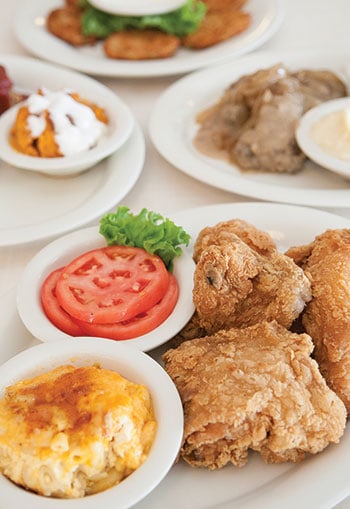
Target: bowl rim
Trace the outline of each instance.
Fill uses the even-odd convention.
[[[146,385],[150,391],[158,424],[156,436],[150,452],[144,464],[118,485],[99,493],[76,499],[61,499],[42,496],[20,488],[4,476],[0,474],[0,487],[3,509],[13,508],[14,504],[25,503],[27,509],[38,509],[61,508],[63,504],[74,509],[96,509],[96,503],[106,508],[111,507],[118,501],[118,509],[126,509],[135,504],[152,491],[168,473],[175,461],[181,445],[183,433],[183,413],[181,400],[175,385],[164,369],[151,357],[143,352],[131,348],[127,345],[118,344],[105,339],[89,337],[82,337],[73,342],[61,340],[51,343],[42,343],[26,349],[2,364],[0,372],[0,393],[2,397],[5,387],[18,381],[44,372],[57,366],[69,363],[76,365],[91,365],[97,362],[103,367],[115,370],[132,381]]]
[[[98,99],[92,97],[94,81],[88,85],[92,88],[89,93],[85,91],[81,94],[74,86],[74,92],[77,92],[82,98],[95,103],[106,110],[108,116],[109,122],[105,133],[93,148],[71,155],[51,158],[45,157],[36,157],[24,154],[17,151],[11,146],[8,140],[9,132],[15,121],[18,109],[25,103],[25,100],[13,106],[0,115],[0,149],[1,159],[5,162],[15,167],[30,171],[34,171],[44,173],[50,175],[65,176],[91,167],[104,158],[117,151],[128,139],[131,135],[135,121],[130,109],[113,91],[101,85],[103,93],[99,94]],[[62,87],[58,89],[62,91]],[[52,88],[46,87],[51,90]]]
[[[42,341],[51,342],[60,339],[75,340],[71,336],[59,330],[46,316],[42,309],[40,301],[40,288],[47,275],[53,270],[63,266],[77,256],[90,250],[107,246],[105,239],[99,233],[98,226],[93,226],[71,232],[53,241],[37,252],[24,268],[17,286],[16,299],[16,305],[21,320],[34,337]],[[141,350],[146,351],[153,349],[163,344],[177,334],[190,319],[194,312],[194,306],[192,297],[193,277],[195,265],[189,248],[184,248],[181,256],[174,260],[174,273],[179,286],[179,297],[174,309],[170,316],[155,329],[143,335],[129,340],[122,340],[122,343]]]
[[[313,161],[322,167],[328,170],[348,178],[350,178],[350,160],[347,161],[336,157],[325,150],[318,144],[314,141],[310,135],[310,131],[312,127],[317,121],[330,114],[350,107],[350,97],[342,97],[321,103],[307,111],[300,119],[295,132],[296,140],[302,151]]]

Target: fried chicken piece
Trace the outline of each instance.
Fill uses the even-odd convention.
[[[297,261],[304,269],[311,279],[312,299],[305,309],[302,318],[303,325],[308,334],[312,337],[315,344],[314,355],[328,384],[337,394],[341,398],[350,414],[350,229],[341,229],[337,230],[328,230],[315,238],[313,242],[306,246],[294,247],[288,250],[287,254]]]
[[[207,335],[206,330],[202,327],[200,325],[198,313],[195,311],[188,323],[171,339],[171,347],[176,348],[185,341],[206,336]]]
[[[343,403],[327,385],[320,373],[316,362],[310,356],[313,346],[309,335],[291,333],[275,322],[264,322],[247,328],[222,331],[212,336],[186,341],[176,349],[168,350],[163,357],[165,368],[177,387],[184,406],[184,435],[180,455],[191,465],[213,469],[220,468],[230,462],[239,467],[247,462],[249,449],[258,451],[266,463],[276,463],[288,461],[297,462],[303,460],[308,453],[315,454],[320,452],[332,442],[338,443],[344,431],[346,420],[346,413]]]
[[[310,283],[303,270],[299,267],[288,257],[276,250],[272,251],[266,256],[260,254],[251,248],[237,236],[232,234],[229,241],[218,245],[212,244],[202,251],[195,269],[194,278],[193,299],[199,318],[199,325],[211,334],[220,330],[235,327],[245,327],[265,320],[269,321],[276,320],[288,329],[304,308],[305,304],[311,299]]]
[[[143,30],[123,30],[113,34],[106,38],[104,42],[104,51],[109,58],[118,59],[137,60],[167,58],[171,56],[176,52],[180,45],[180,39],[173,35],[156,30],[148,29]]]
[[[251,14],[235,9],[229,9],[214,11],[208,11],[205,16],[198,30],[186,36],[182,40],[182,44],[187,47],[194,49],[201,49],[209,47],[224,41],[242,32],[248,28],[251,22]]]
[[[212,244],[218,245],[223,243],[230,242],[232,235],[237,236],[251,248],[260,254],[267,255],[276,250],[276,244],[268,233],[260,230],[246,221],[239,219],[232,219],[230,220],[221,222],[213,226],[206,227],[201,230],[195,242],[193,257],[195,262],[198,261],[202,251]]]
[[[74,46],[80,46],[94,43],[97,39],[93,36],[86,36],[82,33],[81,24],[81,18],[82,12],[79,8],[72,6],[66,6],[66,7],[55,9],[50,12],[47,18],[47,22],[46,24],[48,31],[57,37]]]

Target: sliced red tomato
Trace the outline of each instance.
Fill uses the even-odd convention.
[[[66,266],[58,279],[56,287],[56,294],[59,305],[74,318],[87,322],[100,324],[124,321],[146,311],[160,301],[165,294],[169,285],[169,274],[161,258],[156,255],[152,255],[141,248],[114,245],[93,250],[78,257]]]
[[[41,288],[41,302],[45,313],[49,320],[60,330],[72,336],[81,336],[85,334],[77,323],[71,317],[58,303],[56,296],[56,284],[64,268],[63,267],[50,273],[44,282]]]
[[[149,332],[157,327],[166,320],[173,310],[176,304],[178,297],[178,285],[176,279],[173,275],[169,275],[169,287],[164,297],[150,309],[128,320],[112,324],[91,324],[86,322],[78,321],[79,325],[86,335],[107,338],[117,340],[124,340],[138,337]]]

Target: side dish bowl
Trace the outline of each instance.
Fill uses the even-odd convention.
[[[23,273],[17,291],[17,309],[24,324],[35,337],[44,342],[50,342],[60,339],[75,340],[71,336],[58,329],[47,317],[42,308],[40,297],[40,292],[42,284],[46,278],[53,270],[64,266],[76,257],[90,250],[101,247],[106,245],[106,241],[98,232],[98,227],[91,227],[74,232],[58,239],[49,244],[36,254],[28,264]],[[173,273],[177,281],[179,289],[179,296],[174,309],[169,317],[155,329],[139,337],[121,341],[139,350],[147,351],[157,347],[176,335],[190,319],[194,311],[194,307],[192,299],[192,294],[194,263],[189,250],[184,249],[182,255],[174,260],[174,269]]]
[[[51,176],[60,177],[72,176],[88,169],[95,165],[103,159],[117,151],[130,137],[134,123],[133,117],[128,107],[110,90],[105,87],[95,95],[93,82],[90,90],[86,93],[75,90],[83,98],[95,103],[106,110],[108,117],[108,123],[106,127],[106,131],[94,147],[75,154],[58,157],[36,157],[24,154],[14,149],[9,142],[9,136],[11,128],[14,124],[19,109],[23,103],[17,104],[9,109],[0,116],[0,149],[1,159],[12,166],[26,170],[38,172]]]
[[[9,509],[21,504],[28,509],[72,508],[77,509],[92,509],[97,507],[112,508],[117,505],[118,509],[127,509],[146,496],[165,476],[175,461],[181,443],[183,427],[183,414],[181,402],[174,384],[161,366],[148,355],[124,345],[109,341],[91,338],[78,338],[74,341],[61,341],[37,345],[22,352],[3,364],[0,371],[0,393],[2,397],[5,387],[24,379],[39,375],[56,367],[68,364],[76,366],[89,366],[98,364],[103,368],[115,371],[132,382],[145,385],[151,394],[157,425],[156,436],[148,456],[144,463],[128,477],[115,486],[99,493],[76,499],[60,499],[41,496],[24,490],[0,474],[0,487],[3,509]]]
[[[333,133],[324,133],[325,138],[331,150],[330,151],[316,141],[312,134],[313,129],[318,123],[323,121],[331,115],[345,113],[348,109],[350,112],[350,97],[346,97],[325,102],[311,109],[302,117],[296,130],[296,139],[299,146],[304,153],[313,161],[322,167],[346,178],[350,178],[350,145],[348,142],[350,139],[350,128],[347,127],[344,119],[344,131],[342,131],[341,126],[332,125],[339,128],[336,130],[332,129]],[[346,143],[349,148],[347,147],[348,157],[344,159],[337,155],[336,150],[339,143]],[[332,134],[336,137],[336,142],[331,147],[330,136]]]

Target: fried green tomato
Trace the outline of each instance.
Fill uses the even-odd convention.
[[[224,41],[240,33],[249,27],[251,20],[250,14],[236,9],[225,9],[218,11],[209,11],[204,18],[198,30],[188,35],[182,39],[182,44],[187,47],[194,49],[203,49]]]
[[[81,22],[82,11],[78,8],[73,6],[66,6],[66,7],[55,9],[48,14],[47,21],[47,30],[54,35],[64,41],[74,46],[80,46],[88,44],[92,44],[96,41],[96,37],[92,36],[86,36],[82,33]]]
[[[178,37],[155,30],[150,29],[148,30],[123,30],[109,36],[104,43],[104,50],[107,56],[114,59],[139,60],[164,58],[172,56],[177,50],[180,45],[180,40]]]

